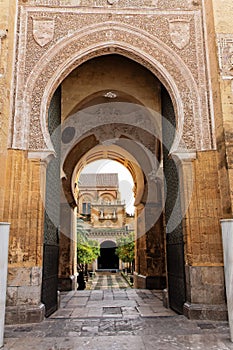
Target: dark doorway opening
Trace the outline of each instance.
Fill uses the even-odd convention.
[[[116,254],[116,244],[112,241],[106,241],[102,243],[100,249],[100,255],[98,259],[98,270],[118,270],[119,268],[119,259]]]

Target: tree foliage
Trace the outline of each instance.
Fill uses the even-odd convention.
[[[88,237],[88,233],[83,226],[81,221],[78,221],[77,226],[77,254],[78,264],[82,266],[93,262],[100,254],[100,246],[98,242],[94,240],[89,239]]]
[[[127,235],[128,236],[123,236],[118,239],[117,240],[117,244],[116,253],[121,260],[126,263],[132,263],[134,259],[135,253],[135,234],[136,233],[132,232]]]

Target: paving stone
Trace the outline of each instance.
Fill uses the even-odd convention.
[[[119,307],[103,307],[103,313],[104,315],[107,314],[111,315],[114,314],[112,315],[117,314],[121,314],[121,308]]]
[[[230,339],[228,323],[221,321],[189,320],[182,315],[178,315],[171,310],[163,307],[161,295],[158,291],[124,290],[117,289],[83,291],[60,293],[63,307],[39,324],[33,324],[5,326],[5,343],[4,350],[85,350],[122,350],[127,349],[142,350],[233,350],[233,344]],[[111,300],[107,300],[114,296],[118,298]],[[92,300],[96,298],[101,300]]]
[[[85,333],[90,333],[91,336],[93,336],[97,334],[98,334],[98,326],[94,326],[88,325],[90,326],[83,326],[81,330],[82,331],[82,335],[84,334],[85,336]]]
[[[104,300],[113,300],[114,299],[112,295],[105,295],[104,298]]]
[[[73,309],[61,309],[60,307],[60,309],[56,311],[53,315],[53,317],[60,318],[66,318],[71,316]]]
[[[101,308],[88,308],[88,317],[102,317],[103,313],[103,309]]]
[[[83,308],[79,307],[77,308],[75,308],[72,313],[71,316],[72,317],[76,317],[80,318],[87,317],[88,315],[88,309],[84,307]]]

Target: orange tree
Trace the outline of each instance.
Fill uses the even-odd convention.
[[[134,232],[130,232],[125,236],[123,236],[117,239],[117,244],[116,253],[121,260],[126,263],[129,263],[131,272],[132,272],[133,268],[133,264],[135,255],[135,234]]]
[[[77,262],[78,264],[79,270],[84,270],[84,267],[88,266],[86,265],[96,260],[100,254],[100,246],[98,242],[94,240],[89,239],[88,236],[88,231],[83,227],[82,223],[83,222],[79,220],[77,224]]]

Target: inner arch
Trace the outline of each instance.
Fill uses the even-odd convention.
[[[144,189],[144,178],[142,170],[136,159],[128,152],[124,149],[116,145],[112,145],[108,146],[98,145],[93,148],[83,156],[77,164],[74,170],[72,178],[73,190],[73,194],[75,194],[77,180],[80,174],[85,167],[87,165],[98,160],[106,159],[111,160],[118,162],[124,166],[130,173],[134,182],[134,188],[135,206],[140,202],[143,195]]]

